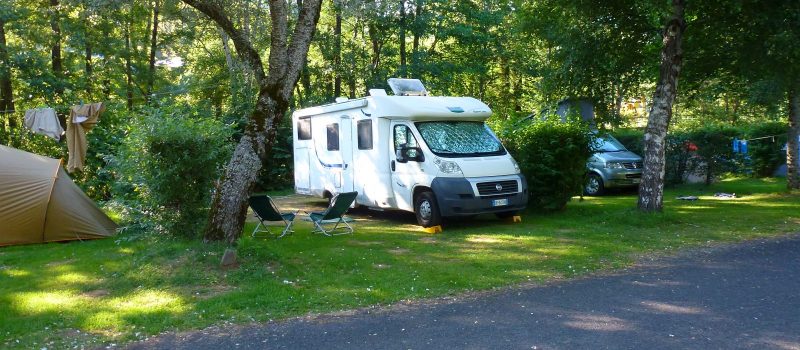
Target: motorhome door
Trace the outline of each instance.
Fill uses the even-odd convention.
[[[418,162],[413,160],[408,159],[409,148],[420,147],[410,127],[403,122],[393,121],[391,125],[392,133],[390,163],[393,193],[397,204],[397,208],[403,210],[413,211],[413,205],[412,190],[415,183],[416,174],[421,170]]]
[[[341,177],[340,184],[342,188],[337,188],[338,192],[350,192],[354,190],[354,172],[353,157],[355,138],[352,125],[353,121],[350,116],[342,116],[340,122],[340,150],[342,162]]]

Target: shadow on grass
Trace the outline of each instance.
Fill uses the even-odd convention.
[[[84,343],[131,340],[168,330],[195,329],[223,322],[237,323],[266,320],[314,312],[325,312],[492,288],[527,281],[536,282],[628,266],[638,255],[672,251],[682,247],[721,241],[732,241],[794,232],[800,219],[799,196],[780,193],[781,182],[762,184],[755,180],[738,180],[719,184],[726,191],[753,194],[727,201],[708,197],[720,188],[686,187],[667,189],[664,214],[645,214],[637,212],[635,193],[572,200],[564,212],[543,214],[530,211],[522,213],[523,223],[512,224],[498,220],[492,215],[482,215],[470,220],[449,220],[441,234],[422,233],[412,213],[359,209],[347,214],[355,218],[353,235],[330,237],[311,234],[311,223],[297,220],[294,233],[281,239],[242,238],[237,246],[240,268],[226,271],[218,267],[224,245],[164,239],[123,239],[0,248],[0,334],[4,334],[0,347],[30,348],[51,342],[59,347],[72,347],[71,341]],[[702,198],[695,203],[673,200],[682,193],[697,193]],[[279,207],[300,206],[306,202],[285,203],[277,199]],[[310,201],[312,207],[324,207],[324,201]],[[252,232],[253,224],[248,222],[244,232]],[[89,336],[74,337],[76,331]]]

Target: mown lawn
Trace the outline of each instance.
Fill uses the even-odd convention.
[[[523,213],[523,223],[502,223],[490,216],[449,223],[442,234],[433,235],[420,232],[411,215],[359,213],[368,219],[355,222],[356,234],[351,236],[325,237],[310,234],[311,224],[298,221],[295,234],[279,240],[243,239],[238,248],[241,267],[226,271],[218,267],[224,245],[121,235],[107,240],[0,248],[0,348],[60,348],[129,342],[165,331],[195,329],[217,324],[265,321],[318,312],[323,312],[487,289],[529,281],[540,282],[628,266],[642,254],[662,254],[684,247],[800,232],[800,194],[786,194],[784,180],[730,179],[709,188],[702,186],[686,186],[667,190],[664,214],[643,214],[635,211],[636,195],[632,192],[571,202],[565,212],[546,214]],[[731,200],[714,198],[714,192],[735,192],[743,197]],[[698,195],[700,200],[692,203],[673,199],[679,195]]]

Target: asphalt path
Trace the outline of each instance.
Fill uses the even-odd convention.
[[[551,283],[543,286],[520,286],[493,292],[361,310],[347,313],[298,318],[286,321],[242,326],[215,327],[199,331],[164,335],[131,345],[131,349],[568,349],[800,349],[800,235],[771,241],[754,241],[736,245],[691,250],[672,257],[644,261],[632,268],[612,274]]]

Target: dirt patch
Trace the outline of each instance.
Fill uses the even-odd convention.
[[[66,260],[54,261],[46,264],[45,266],[48,267],[56,267],[65,265],[73,263],[77,260],[74,259],[68,259]]]
[[[214,284],[191,292],[191,295],[195,298],[200,300],[204,300],[209,299],[213,297],[225,294],[235,289],[235,287],[229,285],[221,284]]]
[[[365,241],[349,240],[346,242],[348,245],[359,246],[370,246],[381,245],[385,242],[379,241]]]
[[[419,241],[423,243],[429,244],[433,244],[438,243],[438,239],[434,237],[426,236],[424,236],[419,238]]]
[[[407,254],[411,251],[409,249],[401,248],[396,248],[392,249],[386,250],[390,253],[394,255],[402,255]]]
[[[109,291],[104,289],[96,289],[98,290],[94,290],[82,293],[81,295],[85,297],[93,299],[105,297],[111,294],[110,293]]]

